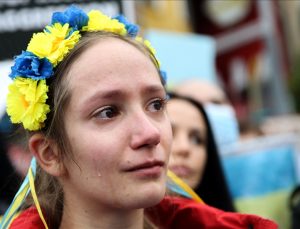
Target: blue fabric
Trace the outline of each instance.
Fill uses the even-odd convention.
[[[14,127],[10,120],[9,116],[8,116],[6,112],[0,120],[0,133],[7,134],[11,133],[14,129]]]
[[[139,26],[135,24],[129,22],[125,16],[123,15],[119,15],[115,17],[112,18],[118,20],[119,22],[124,24],[125,25],[125,29],[127,30],[128,35],[132,37],[136,37],[139,31]]]
[[[44,58],[41,59],[36,56],[32,53],[27,51],[22,51],[22,54],[21,54],[15,58],[15,63],[12,67],[11,69],[12,71],[9,76],[13,79],[20,76],[26,78],[30,78],[36,80],[45,79],[51,77],[53,74],[53,69],[52,65],[49,61],[48,59]]]
[[[8,226],[20,207],[20,205],[18,205],[16,209],[14,210],[10,216],[9,215],[10,212],[12,208],[15,204],[18,204],[17,200],[18,196],[20,195],[22,191],[27,189],[25,196],[21,199],[21,203],[18,203],[21,204],[23,203],[30,192],[29,181],[29,174],[27,174],[22,184],[14,198],[10,206],[6,211],[6,212],[0,222],[0,229],[8,228]],[[36,175],[36,168],[37,164],[36,163],[36,159],[33,157],[31,161],[30,167],[32,170],[34,178]]]
[[[74,5],[72,5],[64,11],[66,12],[57,12],[53,13],[51,24],[58,23],[62,24],[62,25],[67,23],[75,30],[81,30],[82,27],[87,25],[88,21],[88,16],[83,10],[79,8]]]
[[[255,152],[250,152],[242,154],[225,156],[223,159],[223,163],[227,179],[233,198],[252,197],[262,195],[281,190],[288,189],[297,183],[294,158],[294,149],[292,145],[284,145],[279,147]]]
[[[193,197],[179,186],[176,184],[170,179],[167,180],[167,185],[168,189],[169,189],[175,193],[176,193],[183,196],[188,198],[192,198]]]
[[[198,78],[203,79],[217,84],[217,77],[215,65],[216,51],[216,45],[215,41],[212,37],[201,35],[196,35],[192,33],[183,33],[152,29],[145,31],[145,38],[149,40],[155,49],[157,58],[161,63],[161,68],[167,72],[169,77],[168,82],[169,85],[174,85],[182,82],[188,79],[193,79]],[[169,50],[175,50],[173,52]]]

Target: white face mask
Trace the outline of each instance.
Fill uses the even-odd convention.
[[[208,118],[211,125],[212,131],[215,138],[216,143],[219,149],[223,146],[237,142],[239,138],[239,129],[237,119],[235,113],[235,112],[231,106],[222,104],[217,104],[209,103],[204,106],[207,113]]]

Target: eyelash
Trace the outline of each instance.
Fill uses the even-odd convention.
[[[118,110],[118,108],[114,106],[107,106],[103,108],[95,114],[95,117],[100,118],[106,120],[111,119],[120,113]],[[113,115],[112,117],[103,117],[102,118],[102,114],[105,114],[104,112],[105,112],[109,111],[107,112],[111,111],[112,111]],[[107,113],[106,113],[106,116],[107,116]]]
[[[189,136],[191,142],[196,145],[201,145],[205,143],[203,138],[194,134],[193,134]]]
[[[103,108],[94,114],[95,117],[105,120],[111,119],[120,114],[119,108],[115,106],[107,106]],[[151,112],[157,112],[162,111],[164,110],[167,102],[167,99],[165,99],[157,98],[151,101],[148,106],[148,110]],[[155,107],[159,102],[160,107],[157,110]],[[154,110],[152,111],[151,106],[152,105],[154,106]],[[109,113],[106,112],[111,112]],[[112,117],[111,115],[112,113]]]
[[[159,102],[160,107],[159,109],[155,109],[154,113],[155,112],[163,111],[165,108],[167,101],[168,101],[167,98],[161,99],[162,98],[157,98],[153,100],[152,100],[149,105],[149,106],[154,105],[154,106],[158,104]],[[150,111],[152,110],[150,109],[149,109]]]

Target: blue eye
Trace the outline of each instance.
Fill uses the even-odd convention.
[[[109,119],[113,118],[119,114],[119,110],[118,112],[117,108],[113,107],[106,107],[102,109],[95,115],[98,118],[105,119]]]
[[[166,100],[164,99],[156,99],[152,101],[151,101],[148,110],[149,108],[149,111],[153,112],[157,112],[163,110],[165,108]]]

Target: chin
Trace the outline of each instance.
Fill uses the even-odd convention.
[[[159,203],[164,197],[166,192],[166,188],[165,184],[157,184],[153,185],[139,189],[139,191],[135,193],[135,202],[133,208],[146,208],[151,207]]]

